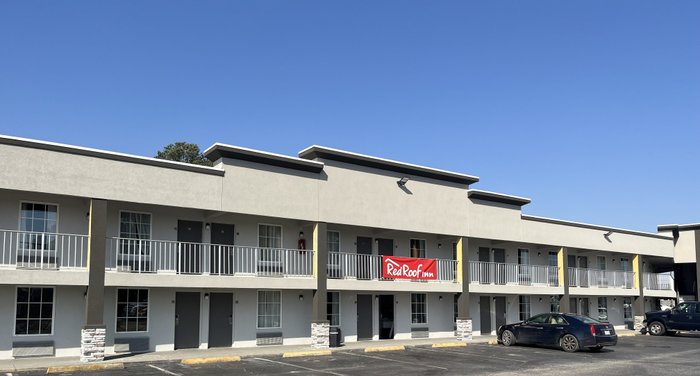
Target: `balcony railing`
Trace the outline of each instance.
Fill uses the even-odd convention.
[[[591,287],[606,288],[610,287],[615,288],[619,288],[632,289],[634,285],[635,272],[617,271],[579,268],[569,268],[569,285],[573,287]]]
[[[643,285],[645,289],[656,290],[674,290],[673,280],[670,274],[649,273],[645,272],[643,275],[644,278]]]
[[[107,238],[108,253],[107,268],[111,270],[136,273],[149,273],[205,275],[285,277],[310,277],[312,274],[313,250],[280,249],[195,243],[172,241],[117,238]]]
[[[344,252],[330,252],[328,256],[328,262],[327,277],[333,279],[381,280],[394,280],[382,277],[382,256]],[[446,282],[455,282],[457,261],[444,259],[436,259],[437,263],[437,281]]]
[[[88,235],[17,231],[13,230],[0,230],[0,268],[32,269],[86,269]]]
[[[470,283],[475,284],[506,285],[539,286],[548,286],[555,287],[559,285],[558,276],[558,267],[554,266],[526,265],[516,264],[472,261],[470,264]]]

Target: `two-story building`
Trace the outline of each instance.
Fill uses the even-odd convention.
[[[82,356],[84,360],[99,360],[106,354],[186,348],[242,347],[284,344],[327,346],[330,328],[339,328],[344,342],[431,337],[457,337],[468,340],[473,335],[494,334],[498,326],[546,311],[579,312],[626,328],[662,298],[674,298],[674,236],[665,232],[655,234],[526,215],[520,210],[530,199],[471,188],[479,181],[477,177],[313,145],[292,157],[216,143],[204,152],[214,164],[212,168],[60,144],[4,136],[0,140],[0,272],[0,326],[0,358],[40,355]],[[430,269],[413,275],[386,274],[390,264],[407,270],[416,265]]]

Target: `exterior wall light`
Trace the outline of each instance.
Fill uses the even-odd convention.
[[[410,180],[409,177],[403,177],[397,181],[398,186],[403,187],[404,187],[409,180]]]
[[[303,294],[300,294],[299,296],[299,300],[302,301],[304,300],[304,298]]]

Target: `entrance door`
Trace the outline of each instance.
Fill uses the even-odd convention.
[[[578,256],[577,258],[578,264],[578,268],[580,268],[580,287],[588,287],[590,282],[589,279],[589,275],[588,270],[584,270],[588,268],[588,258],[585,256]]]
[[[392,239],[377,239],[378,247],[378,254],[382,256],[393,256],[394,252],[394,247]],[[382,269],[383,267],[382,262],[379,262],[377,266],[378,272],[378,276],[382,277]]]
[[[372,295],[362,294],[357,294],[357,330],[358,340],[371,340],[373,336],[372,319]]]
[[[209,347],[232,347],[233,317],[233,293],[210,293],[209,338],[208,340]]]
[[[578,299],[576,298],[570,298],[570,313],[574,314],[578,314],[579,310],[578,309]]]
[[[394,335],[394,295],[379,295],[379,339],[393,339]]]
[[[175,331],[175,349],[188,348],[195,348],[199,347],[200,306],[200,292],[176,292]]]
[[[373,269],[372,257],[368,255],[372,255],[372,238],[366,237],[357,237],[356,241],[357,247],[357,279],[372,279]]]
[[[590,312],[589,311],[589,298],[581,298],[580,301],[580,311],[579,309],[580,314],[585,316],[589,316]]]
[[[496,296],[495,299],[495,319],[496,323],[495,327],[497,328],[503,325],[506,325],[506,298],[503,296]]]
[[[184,274],[197,274],[201,273],[201,253],[202,231],[202,222],[178,220],[177,241],[182,242],[179,246],[178,272]]]
[[[480,296],[480,326],[482,335],[490,335],[491,331],[491,311],[490,306],[491,298],[488,296]]]
[[[507,280],[506,274],[505,255],[505,249],[493,249],[493,260],[495,267],[495,283],[501,285],[506,284]]]
[[[210,273],[220,275],[230,275],[234,273],[233,266],[234,249],[233,248],[235,237],[235,229],[234,225],[213,223],[211,226],[211,242],[213,245],[211,249],[210,266]]]

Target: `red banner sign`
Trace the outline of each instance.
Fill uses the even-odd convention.
[[[382,277],[385,278],[400,279],[423,280],[437,280],[437,264],[435,259],[427,259],[387,256],[382,256]]]

